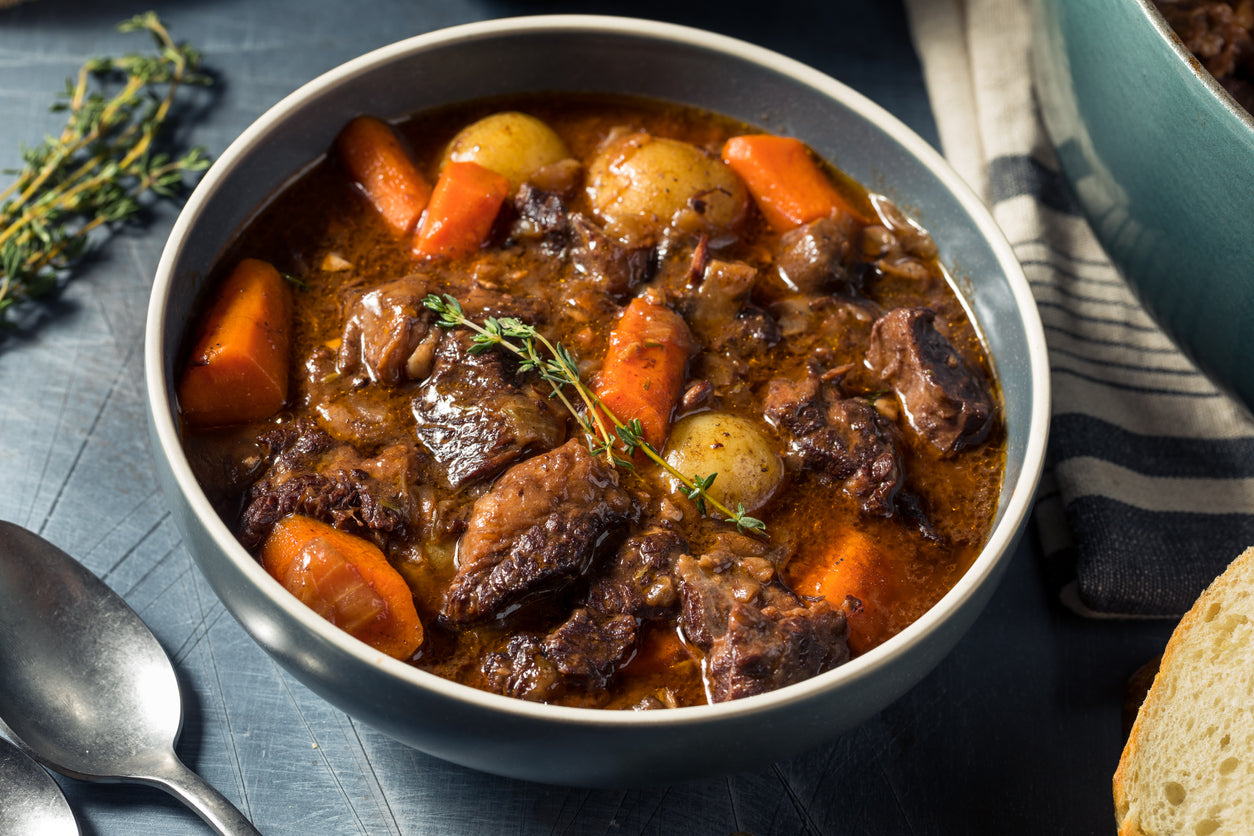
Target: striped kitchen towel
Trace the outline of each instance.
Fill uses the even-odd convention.
[[[1012,245],[1029,280],[1044,323],[1052,374],[1053,415],[1045,479],[1038,497],[1034,520],[1048,568],[1068,606],[1090,616],[1174,616],[1183,613],[1212,579],[1254,539],[1254,418],[1213,386],[1151,320],[1107,258],[1076,206],[1059,172],[1037,112],[1030,77],[1028,0],[905,0],[911,31],[921,59],[944,154],[985,200]]]

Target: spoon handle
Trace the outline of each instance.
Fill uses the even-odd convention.
[[[149,776],[149,780],[155,785],[175,796],[195,812],[221,836],[262,836],[250,821],[231,802],[203,778],[189,768],[176,756],[170,756],[162,765],[160,773]]]

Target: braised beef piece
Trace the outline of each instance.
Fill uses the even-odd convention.
[[[745,329],[746,319],[752,331],[761,317],[770,318],[754,307],[754,315],[744,316],[747,301],[757,279],[757,269],[742,262],[709,259],[701,271],[698,282],[686,289],[679,307],[697,339],[708,348],[720,350],[739,338]],[[774,330],[773,343],[778,341],[778,329]],[[772,320],[765,330],[775,327]]]
[[[731,607],[726,632],[714,641],[707,654],[708,677],[711,702],[722,702],[763,693],[799,682],[838,666],[849,659],[845,615],[822,600],[786,609],[769,606],[759,609],[747,603],[735,602]]]
[[[758,270],[748,263],[703,257],[700,244],[693,256],[691,268],[682,273],[669,275],[670,285],[666,290],[669,300],[684,317],[701,351],[692,359],[690,375],[705,382],[722,395],[732,395],[745,383],[752,362],[781,341],[782,335],[774,317],[749,301],[758,278]]]
[[[568,255],[576,278],[581,277],[592,282],[615,301],[624,303],[636,287],[648,280],[653,270],[654,251],[652,247],[628,247],[611,238],[597,225],[581,214],[571,215]]]
[[[616,302],[622,303],[628,299],[633,289],[648,280],[654,268],[654,251],[652,247],[627,247],[609,236],[593,220],[578,212],[571,212],[565,199],[559,194],[543,191],[528,182],[520,187],[513,203],[520,219],[514,228],[514,236],[523,238],[539,236],[548,252],[565,252],[573,271],[571,280],[589,282]]]
[[[641,533],[633,535],[624,541],[614,559],[592,577],[586,598],[588,607],[603,614],[625,614],[648,620],[672,615],[679,603],[678,587],[673,575],[675,561],[688,549],[688,542],[673,529],[662,524],[655,524]]]
[[[449,485],[455,487],[496,474],[523,455],[551,449],[562,441],[566,433],[566,419],[548,396],[517,372],[517,364],[496,350],[472,354],[473,340],[471,333],[462,330],[446,333],[437,350],[432,372],[418,390],[412,402],[416,436],[444,468]]]
[[[563,623],[543,638],[528,633],[511,638],[503,649],[486,657],[482,669],[490,688],[505,695],[535,701],[547,701],[570,690],[602,690],[613,675],[630,657],[636,643],[637,627],[636,620],[627,615],[604,616],[580,607]]]
[[[775,582],[775,554],[744,554],[745,547],[724,543],[700,557],[684,555],[676,562],[676,575],[681,585],[682,603],[680,623],[687,639],[706,653],[705,673],[707,689],[712,701],[719,702],[763,692],[809,678],[849,659],[844,614],[821,601],[807,604]]]
[[[445,286],[429,275],[412,274],[359,293],[350,301],[339,352],[336,358],[336,368],[341,374],[360,377],[362,382],[368,381],[392,386],[425,380],[432,371],[438,347],[446,331],[436,326],[436,316],[423,303],[433,287]],[[480,320],[490,317],[515,316],[538,326],[543,320],[543,312],[533,299],[502,292],[487,276],[477,276],[464,286],[455,288],[463,309],[469,317]]]
[[[753,305],[746,305],[723,327],[714,349],[746,359],[751,359],[779,343],[782,337],[778,324],[767,312]]]
[[[512,636],[501,650],[485,655],[481,668],[488,689],[506,696],[536,702],[548,702],[564,694],[562,678],[555,665],[544,656],[541,639],[533,634],[525,633]]]
[[[245,548],[256,549],[269,534],[275,522],[296,512],[379,542],[388,534],[402,534],[416,525],[417,506],[410,491],[417,469],[412,449],[402,445],[391,446],[372,459],[364,458],[348,445],[338,444],[322,430],[306,426],[298,429],[288,428],[269,434],[276,456],[266,474],[249,489],[238,535]]]
[[[845,224],[825,216],[781,235],[774,268],[780,283],[789,290],[806,295],[857,292],[861,289],[854,280],[861,274],[847,272],[845,265],[851,254],[852,246]]]
[[[574,610],[569,619],[544,638],[543,647],[545,655],[566,678],[578,681],[586,687],[601,688],[618,667],[626,661],[634,646],[637,633],[636,619],[626,615],[603,616],[584,608]]]
[[[824,483],[841,486],[845,493],[856,499],[864,513],[884,517],[893,516],[896,499],[904,480],[901,460],[887,420],[865,399],[843,397],[833,381],[824,381],[813,371],[799,381],[778,378],[770,382],[764,404],[764,414],[788,439],[786,458],[793,466],[815,471]]]
[[[515,234],[537,234],[541,236],[550,249],[560,250],[566,243],[569,223],[565,201],[559,194],[542,190],[530,183],[523,183],[514,197],[514,205],[520,221],[526,225],[526,230],[516,229]]]
[[[794,597],[780,586],[771,583],[782,560],[780,550],[739,535],[722,537],[702,555],[683,554],[675,562],[675,574],[680,586],[682,605],[680,623],[688,639],[702,649],[707,649],[716,637],[724,632],[731,605],[734,601],[760,600],[761,604],[794,602]]]
[[[445,594],[441,615],[452,622],[465,623],[492,617],[532,596],[562,588],[587,572],[599,548],[605,539],[626,524],[634,509],[631,497],[618,486],[617,472],[591,455],[582,440],[572,439],[561,447],[526,460],[512,467],[473,505],[459,549],[457,572]]]
[[[993,423],[994,409],[991,398],[980,379],[946,338],[935,329],[935,312],[927,308],[897,308],[882,316],[873,327],[866,359],[867,367],[891,386],[901,402],[911,428],[943,454],[951,454],[984,441]]]
[[[494,270],[504,273],[510,271],[508,267],[499,263],[481,262],[471,284],[464,292],[458,294],[463,309],[467,316],[478,321],[491,317],[514,317],[538,327],[544,325],[546,306],[533,296],[508,293],[502,290],[500,277],[492,275]],[[533,272],[537,275],[545,275],[548,270],[539,267]]]
[[[434,314],[425,308],[422,301],[429,293],[431,282],[422,275],[410,275],[358,295],[352,303],[345,324],[337,362],[338,372],[347,375],[363,374],[371,381],[388,385],[397,385],[408,380],[422,380],[429,374],[441,333],[434,325]]]

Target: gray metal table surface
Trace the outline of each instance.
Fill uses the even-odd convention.
[[[1162,649],[1171,625],[1160,622],[1083,621],[1059,606],[1044,581],[1030,532],[987,611],[950,657],[905,697],[876,717],[801,757],[748,773],[666,787],[586,790],[505,779],[456,767],[405,747],[335,710],[276,666],[225,612],[186,553],[155,482],[145,427],[141,345],[151,277],[178,207],[161,205],[140,226],[117,233],[54,300],[29,309],[0,341],[0,518],[26,525],[75,555],[120,593],[147,620],[174,660],[188,704],[178,754],[242,808],[264,834],[468,834],[519,833],[852,834],[1109,833],[1113,827],[1109,782],[1122,744],[1120,714],[1124,683],[1135,668]],[[114,54],[141,46],[112,25],[154,5],[178,39],[195,43],[218,78],[212,100],[181,126],[189,140],[217,154],[252,120],[301,83],[356,55],[407,36],[473,20],[533,13],[592,12],[631,15],[694,25],[750,40],[813,65],[880,102],[935,145],[937,133],[899,4],[836,0],[763,8],[749,3],[694,4],[393,0],[205,0],[179,3],[31,1],[0,11],[0,169],[17,167],[18,149],[61,127],[45,106],[87,55]],[[208,833],[198,818],[156,789],[60,779],[87,836]]]

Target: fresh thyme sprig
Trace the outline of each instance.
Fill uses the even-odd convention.
[[[734,512],[708,493],[718,474],[686,476],[669,464],[643,436],[643,425],[637,417],[625,422],[615,415],[582,380],[576,359],[561,343],[552,343],[532,326],[512,317],[488,317],[480,324],[467,317],[457,299],[450,295],[428,294],[423,305],[437,315],[437,325],[447,329],[464,327],[474,332],[470,353],[478,354],[497,349],[508,351],[520,359],[520,368],[525,371],[534,371],[552,387],[553,394],[567,409],[590,440],[590,448],[594,455],[604,455],[615,465],[629,469],[633,467],[632,458],[638,450],[678,481],[685,496],[692,500],[702,515],[707,515],[707,503],[736,525],[738,530],[765,533],[764,522],[747,514],[742,502]],[[573,390],[584,407],[582,413],[567,395],[567,389]]]
[[[201,56],[189,46],[176,44],[156,14],[150,10],[118,25],[121,32],[148,31],[156,42],[156,54],[88,59],[51,109],[68,114],[62,134],[48,138],[36,148],[22,148],[23,168],[6,172],[18,178],[0,193],[0,322],[10,306],[50,290],[87,248],[92,230],[121,223],[139,213],[143,194],[171,197],[184,187],[184,175],[206,169],[210,162],[203,149],[196,147],[176,156],[156,151],[154,145],[181,84],[209,84],[208,77],[196,72]],[[121,83],[112,96],[92,90],[92,80]]]

